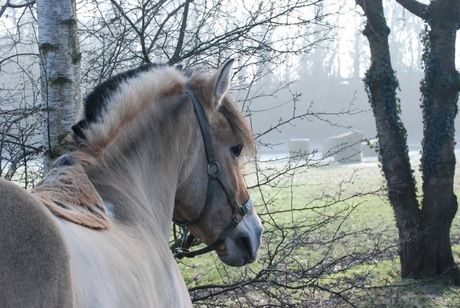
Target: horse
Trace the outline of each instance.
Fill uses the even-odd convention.
[[[68,134],[64,154],[56,160],[52,169],[31,192],[5,180],[0,181],[0,307],[190,307],[192,303],[185,282],[169,245],[171,221],[176,221],[207,246],[204,251],[214,250],[222,262],[231,266],[242,266],[255,261],[263,230],[241,172],[242,158],[255,150],[254,140],[249,127],[234,101],[228,94],[231,83],[233,60],[228,60],[217,71],[190,70],[164,65],[146,65],[115,76],[97,86],[85,99],[80,118]],[[178,254],[183,257],[196,255],[184,246]]]

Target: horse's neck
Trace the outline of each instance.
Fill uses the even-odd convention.
[[[187,117],[180,117],[168,120],[161,119],[152,120],[142,127],[142,131],[133,132],[133,136],[125,138],[132,143],[109,149],[102,163],[88,168],[88,175],[103,199],[113,205],[115,218],[130,224],[148,228],[153,225],[160,226],[164,232],[169,233],[170,225],[174,204],[175,195],[181,171],[189,161],[185,162],[184,159],[189,157],[188,152],[192,136],[191,123],[196,123],[196,119],[191,120]],[[181,114],[193,114],[192,109],[186,103]]]

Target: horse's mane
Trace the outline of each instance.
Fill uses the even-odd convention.
[[[96,122],[98,116],[103,112],[106,105],[107,101],[118,88],[122,82],[124,82],[140,74],[139,73],[148,71],[154,69],[154,68],[163,66],[164,65],[152,64],[144,64],[137,68],[122,72],[113,76],[101,83],[96,86],[93,91],[89,93],[85,99],[84,108],[84,116],[86,121],[91,122]]]
[[[167,95],[183,93],[186,82],[200,89],[196,93],[198,99],[205,104],[209,102],[209,94],[213,90],[206,87],[205,80],[209,73],[201,71],[184,70],[180,67],[175,67],[159,64],[147,64],[125,72],[115,75],[97,86],[85,98],[80,120],[72,127],[73,133],[70,143],[72,148],[85,148],[84,152],[93,156],[100,156],[108,145],[118,136],[125,124],[131,121],[149,105],[158,99]],[[248,149],[254,150],[254,141],[249,127],[233,101],[227,96],[223,101],[219,109],[226,118],[234,131],[244,142]]]

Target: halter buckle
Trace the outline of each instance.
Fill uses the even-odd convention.
[[[179,260],[185,257],[188,257],[189,252],[190,253],[189,249],[181,248],[183,247],[177,247],[173,252],[173,256]],[[191,257],[193,257],[192,255]]]

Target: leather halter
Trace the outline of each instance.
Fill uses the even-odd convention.
[[[184,235],[181,246],[174,251],[174,256],[179,259],[186,257],[192,257],[206,253],[215,249],[225,241],[233,230],[249,211],[253,205],[253,201],[251,197],[242,205],[239,205],[235,196],[234,190],[223,175],[217,162],[210,127],[202,106],[191,89],[186,86],[184,91],[189,97],[193,104],[195,113],[197,117],[204,143],[206,153],[207,161],[208,184],[205,203],[201,212],[198,217],[188,222],[183,223],[175,221],[173,222],[184,229]],[[228,226],[224,229],[216,240],[210,245],[201,249],[194,251],[189,250],[196,237],[187,231],[185,229],[186,226],[197,223],[203,219],[208,213],[213,200],[216,188],[216,182],[220,183],[226,194],[229,204],[232,209],[232,219]]]

